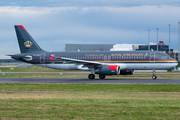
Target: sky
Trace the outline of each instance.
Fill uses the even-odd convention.
[[[178,48],[178,22],[180,22],[180,1],[178,0],[132,0],[28,0],[1,0],[0,3],[0,59],[11,58],[5,55],[21,53],[20,52],[14,28],[14,25],[23,25],[39,45],[43,49],[47,51],[65,51],[65,44],[122,44],[126,43],[133,44],[148,44],[148,29],[150,29],[150,42],[157,42],[157,27],[158,29],[158,40],[163,39],[165,44],[169,44],[169,24],[171,24],[170,29],[171,48],[177,50]]]

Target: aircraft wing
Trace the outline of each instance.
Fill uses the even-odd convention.
[[[55,58],[57,59],[61,59],[65,61],[66,62],[71,62],[76,63],[83,64],[83,66],[91,68],[101,67],[109,64],[97,62],[84,60],[73,59],[61,57],[59,58]]]

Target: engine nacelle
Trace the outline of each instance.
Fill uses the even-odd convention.
[[[120,67],[117,65],[108,65],[110,66],[105,66],[97,69],[95,72],[97,74],[110,75],[119,75],[120,73]]]
[[[120,75],[132,75],[134,72],[134,70],[121,70],[120,73]]]

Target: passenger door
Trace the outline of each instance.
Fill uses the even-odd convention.
[[[155,62],[155,53],[150,53],[150,62]]]
[[[41,53],[40,58],[40,63],[45,63],[45,53]]]

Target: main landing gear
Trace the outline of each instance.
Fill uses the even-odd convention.
[[[155,80],[157,79],[157,76],[155,74],[155,70],[154,68],[153,73],[152,79]]]
[[[101,74],[99,74],[99,78],[101,79],[105,79],[105,75]]]
[[[93,74],[89,74],[88,77],[90,79],[94,79],[95,77],[95,75]]]
[[[94,68],[91,69],[91,74],[88,75],[88,78],[91,79],[95,79],[94,70]],[[101,79],[105,79],[105,75],[101,74],[99,74],[99,78]]]
[[[88,77],[90,79],[94,79],[95,77],[95,75],[93,74],[89,74]],[[105,75],[101,74],[99,74],[99,78],[101,79],[105,79]]]
[[[94,68],[91,68],[91,74],[88,75],[89,80],[90,79],[94,79],[95,77],[94,72]]]

